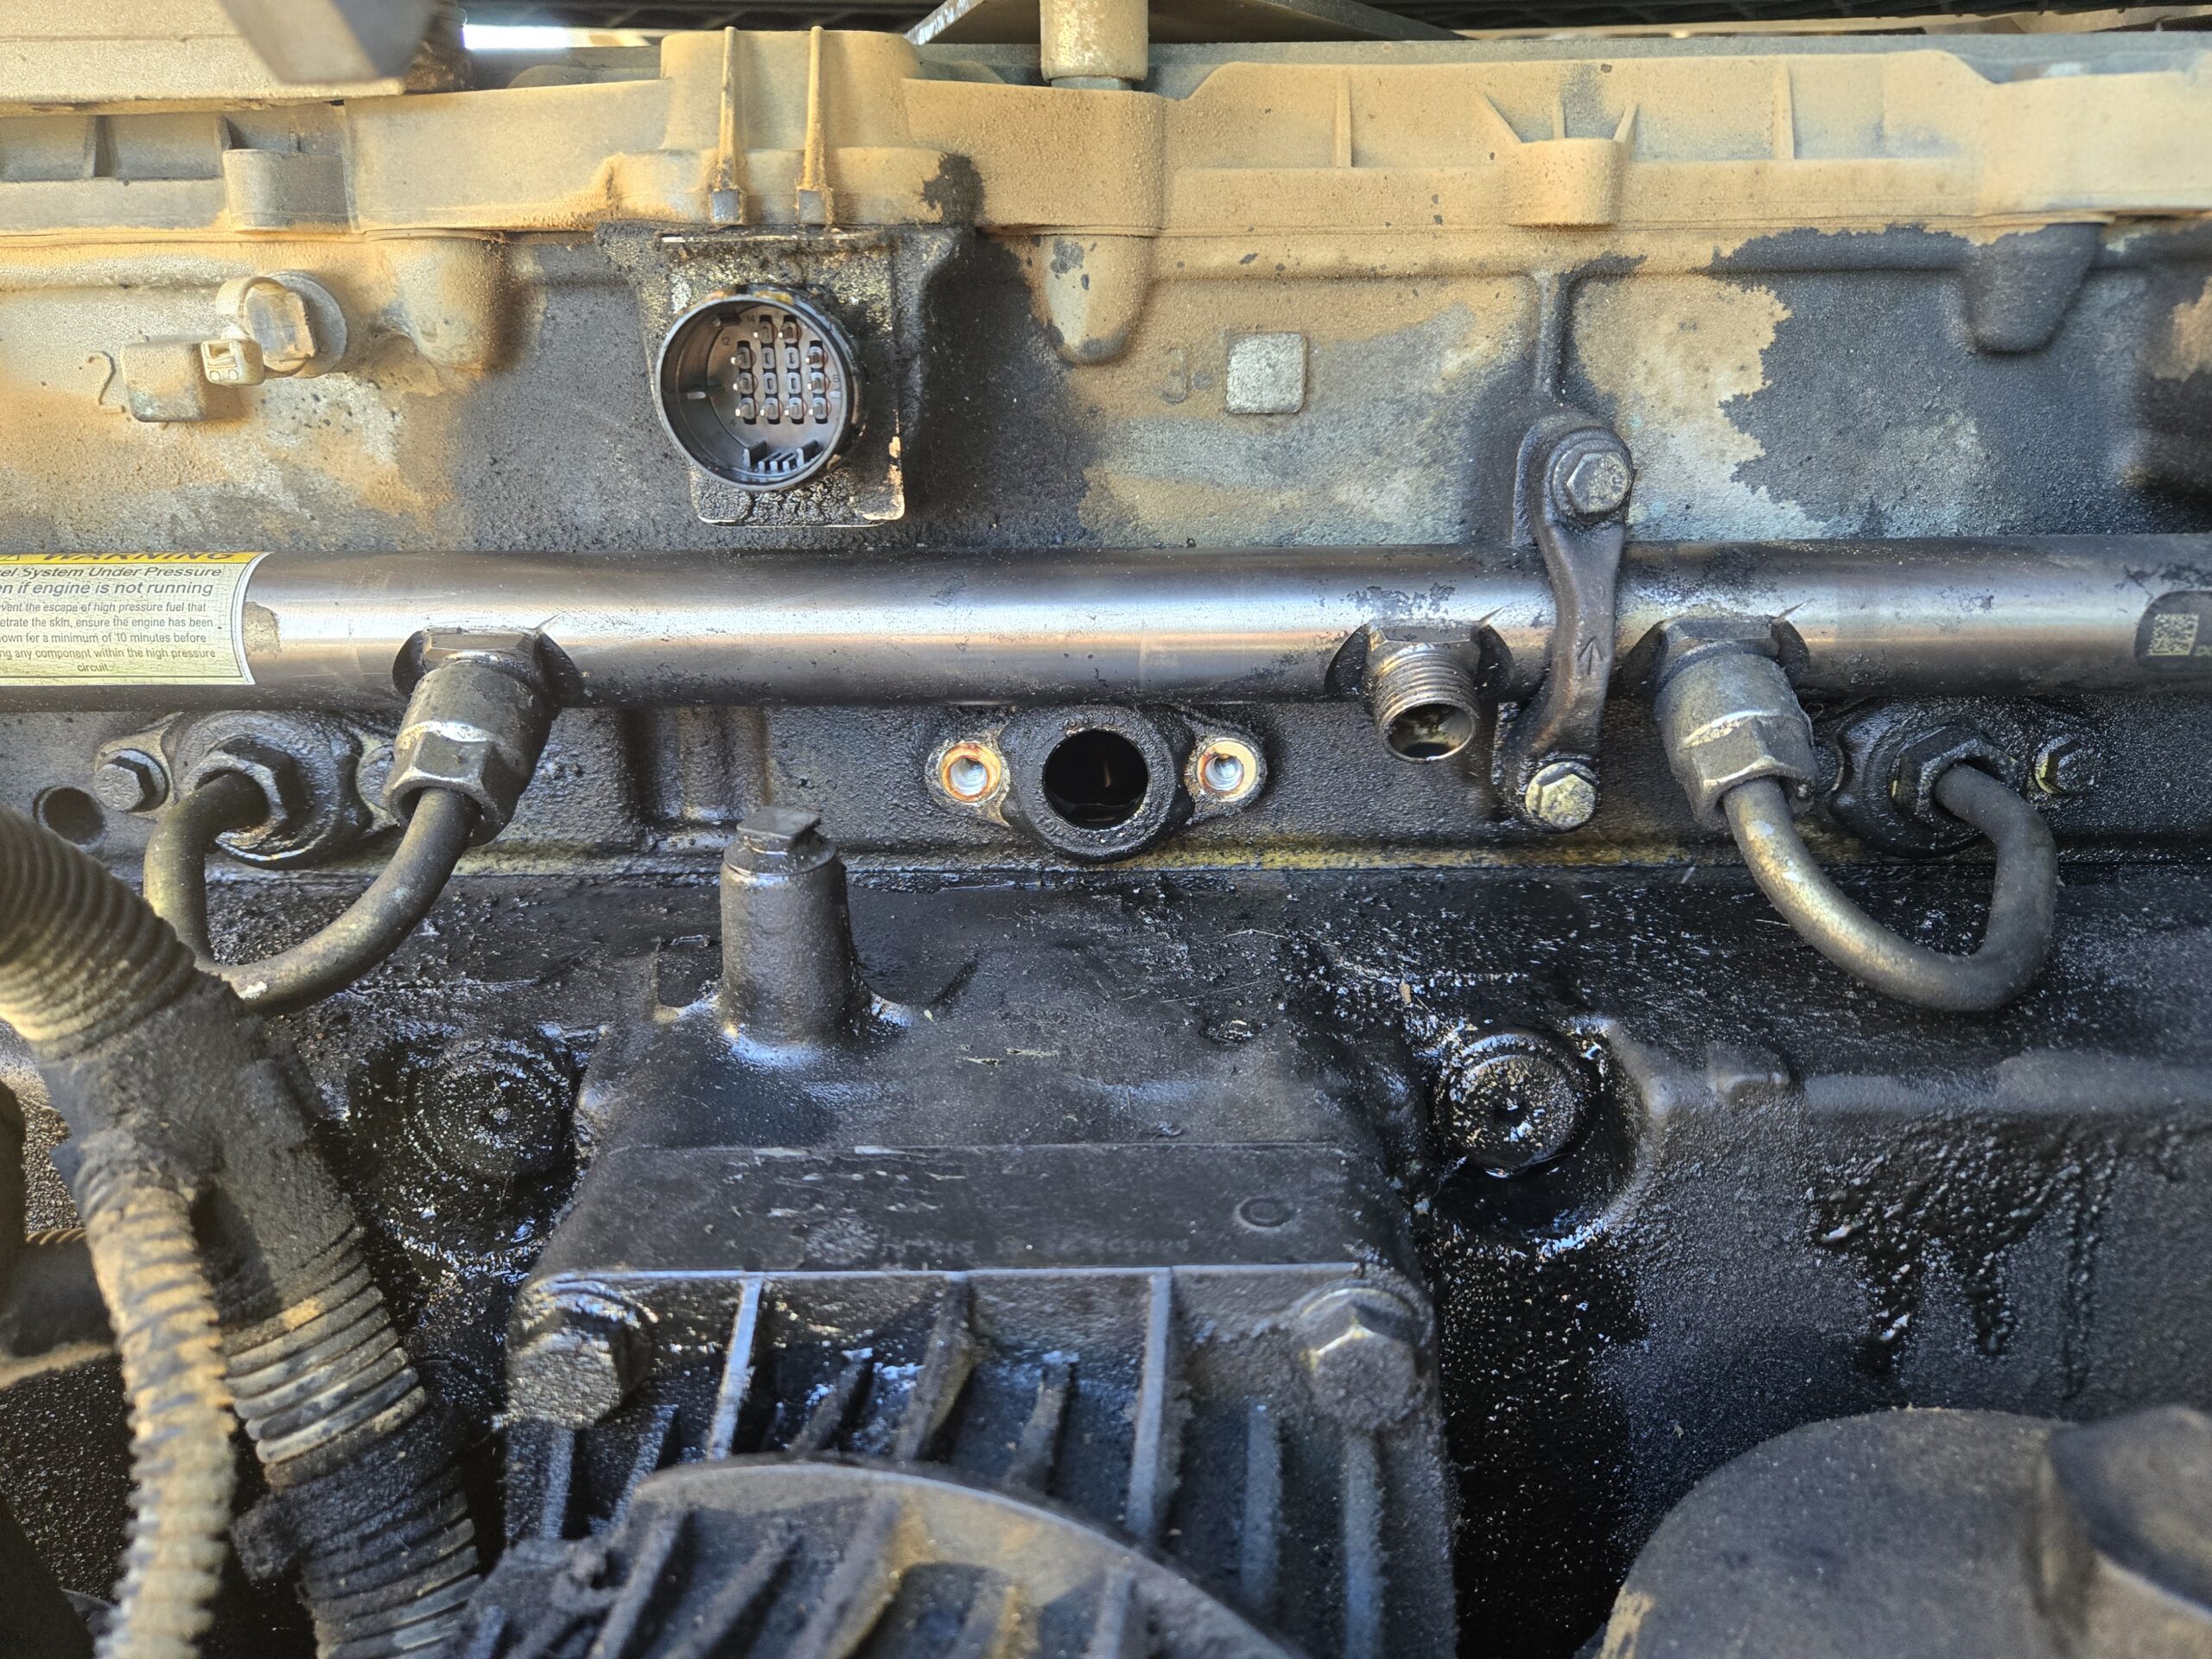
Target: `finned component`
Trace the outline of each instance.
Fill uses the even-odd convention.
[[[858,429],[861,383],[856,359],[847,334],[828,315],[801,296],[784,290],[755,289],[710,298],[681,316],[672,327],[660,352],[657,372],[659,406],[671,435],[696,465],[726,481],[754,490],[786,490],[818,475],[836,459]]]
[[[939,1477],[901,1461],[850,1465],[779,1457],[678,1464],[647,1476],[603,1538],[580,1544],[548,1538],[510,1553],[474,1618],[493,1637],[467,1650],[508,1656],[546,1650],[496,1640],[548,1608],[573,1641],[556,1652],[624,1653],[647,1659],[711,1653],[727,1659],[777,1659],[803,1654],[866,1654],[872,1659],[934,1659],[949,1653],[1072,1659],[1144,1655],[1159,1659],[1290,1659],[1294,1652],[1199,1581],[1131,1542],[1020,1491],[995,1491]]]

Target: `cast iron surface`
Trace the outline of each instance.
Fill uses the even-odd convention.
[[[1891,1411],[1805,1426],[1759,1446],[1708,1478],[1670,1515],[1637,1560],[1607,1630],[1608,1649],[1664,1659],[1693,1659],[1722,1651],[1789,1652],[1819,1659],[1862,1654],[2034,1659],[2127,1653],[2191,1659],[2212,1644],[2212,1580],[2208,1580],[2206,1475],[2212,1471],[2212,1420],[2188,1408],[2162,1407],[2082,1426],[1991,1411]]]
[[[982,1488],[898,1469],[748,1459],[662,1471],[642,1481],[623,1520],[605,1539],[560,1551],[528,1540],[512,1549],[485,1601],[499,1610],[476,1651],[570,1655],[626,1645],[640,1653],[782,1656],[846,1652],[881,1659],[905,1654],[984,1658],[1020,1633],[1043,1659],[1077,1659],[1099,1652],[1141,1652],[1166,1659],[1292,1659],[1290,1651],[1172,1569],[1064,1514]]]
[[[1000,941],[1052,948],[1102,997],[1158,999],[1198,1044],[1305,1033],[1365,1074],[1364,1097],[1437,1276],[1447,1407],[1462,1463],[1461,1600],[1467,1624],[1509,1653],[1567,1654],[1596,1626],[1635,1550],[1671,1503],[1726,1458],[1797,1422],[1893,1404],[1954,1404],[2083,1418],[2161,1400],[2210,1404],[2196,1355],[2212,1335],[2212,1289],[2169,1267],[2212,1249],[2205,950],[2212,940],[2212,876],[2153,857],[2068,865],[2053,967],[2018,1007],[1985,1020],[1921,1015],[1858,990],[1802,946],[1728,866],[1446,871],[861,876],[853,902],[862,962],[887,995],[926,999]],[[569,1185],[568,1084],[608,1023],[632,1017],[650,981],[664,1005],[689,1004],[713,973],[711,861],[686,873],[463,877],[424,933],[361,988],[291,1022],[330,1112],[323,1130],[355,1184],[429,1383],[485,1433],[484,1502],[497,1503],[490,1434],[505,1309]],[[1607,1103],[1561,1159],[1519,1180],[1446,1172],[1422,1149],[1421,1046],[1457,1020],[1592,1033],[1609,1055]],[[87,1503],[81,1448],[118,1431],[111,1383],[95,1370],[0,1397],[9,1491],[72,1588],[99,1590],[113,1569],[120,1511]],[[218,892],[217,941],[239,951],[272,948],[335,912],[351,888],[312,874]],[[1932,918],[1929,942],[1955,946],[1969,937],[1986,877],[1970,864],[1847,873],[1846,880],[1879,915]],[[530,1125],[528,1176],[501,1187],[462,1175],[474,1121],[505,1112]]]
[[[449,492],[423,513],[403,513],[322,476],[303,474],[285,499],[216,485],[204,507],[166,518],[100,507],[66,520],[29,502],[3,528],[8,549],[165,545],[361,550],[962,547],[1501,544],[1510,538],[1515,446],[1557,394],[1629,437],[1641,469],[1632,540],[2202,531],[2212,375],[2161,373],[2162,352],[2202,291],[2212,237],[2186,222],[2133,228],[2090,251],[2078,285],[2051,284],[2037,234],[1980,245],[1947,232],[1796,232],[1751,237],[1700,274],[1648,276],[1604,260],[1562,274],[1554,329],[1522,315],[1496,353],[1465,353],[1451,308],[1368,339],[1312,338],[1309,418],[1194,420],[1221,365],[1152,353],[1143,394],[1096,404],[1035,319],[1017,245],[926,229],[885,234],[901,249],[899,340],[873,340],[888,365],[864,362],[870,386],[912,385],[912,432],[873,408],[844,468],[872,478],[896,424],[907,516],[858,531],[766,519],[735,526],[700,522],[687,466],[656,415],[639,303],[619,259],[639,238],[527,242],[514,255],[536,321],[508,368],[454,391]],[[1717,404],[1668,403],[1636,370],[1651,352],[1750,327],[1762,378]],[[753,277],[835,290],[866,262],[817,247],[786,259],[767,250]],[[1187,325],[1213,332],[1268,326],[1274,301],[1237,291]],[[1353,308],[1398,292],[1389,281],[1359,279],[1343,298]],[[1449,306],[1495,306],[1488,288],[1466,287]],[[1993,62],[1992,76],[2043,73],[2041,61]],[[2051,330],[2044,349],[2016,349],[2031,326]],[[1967,280],[2005,302],[1967,306]],[[598,410],[589,427],[546,410]]]

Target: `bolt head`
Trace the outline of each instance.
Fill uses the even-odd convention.
[[[543,1332],[526,1340],[511,1357],[508,1368],[508,1408],[515,1414],[575,1428],[589,1427],[613,1414],[626,1397],[631,1382],[620,1337],[614,1332],[588,1327],[564,1327]]]
[[[507,1368],[508,1408],[512,1414],[578,1428],[589,1427],[615,1412],[642,1378],[647,1356],[639,1310],[620,1296],[588,1286],[526,1287],[517,1301],[517,1315],[522,1325],[518,1340],[510,1348]]]
[[[1305,1303],[1296,1319],[1310,1385],[1317,1402],[1332,1419],[1364,1431],[1384,1428],[1405,1415],[1420,1396],[1420,1364],[1416,1344],[1421,1323],[1411,1308],[1392,1294],[1372,1286],[1345,1286],[1323,1292]]]
[[[158,759],[142,751],[124,749],[105,757],[96,769],[92,783],[92,794],[110,810],[126,813],[147,812],[161,805],[169,793],[167,770]]]
[[[2098,785],[2102,758],[2095,748],[2079,737],[2067,734],[2052,740],[2039,749],[2034,762],[2034,781],[2044,792],[2055,796],[2073,796],[2087,793]]]
[[[1580,761],[1552,761],[1540,766],[1531,777],[1523,793],[1522,805],[1529,817],[1554,830],[1570,830],[1584,826],[1594,815],[1598,803],[1598,785],[1595,772]]]
[[[1632,484],[1632,474],[1626,456],[1611,445],[1587,449],[1569,461],[1560,480],[1564,502],[1574,513],[1587,518],[1605,518],[1620,510],[1627,502]]]
[[[1562,1045],[1535,1033],[1507,1031],[1469,1036],[1455,1031],[1440,1047],[1432,1104],[1432,1132],[1443,1152],[1498,1174],[1511,1174],[1548,1162],[1565,1149],[1578,1132],[1592,1101],[1591,1080],[1586,1068]]]

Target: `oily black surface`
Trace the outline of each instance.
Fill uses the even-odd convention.
[[[1154,1001],[1193,1042],[1325,1055],[1349,1077],[1420,1230],[1442,1314],[1444,1379],[1463,1478],[1460,1559],[1465,1629],[1496,1652],[1565,1654],[1594,1628],[1633,1552],[1671,1502],[1728,1457],[1800,1421],[1892,1404],[1949,1404],[2088,1417],[2162,1399],[2208,1404],[2199,1357],[2212,1337],[2212,1287],[2176,1266],[2212,1253],[2202,1192],[2212,1105],[2205,952],[2212,939],[2212,875],[2179,864],[2069,864],[2052,969],[2016,1009],[1984,1020],[1914,1014],[1858,988],[1795,939],[1731,867],[940,877],[868,873],[855,882],[859,950],[879,990],[926,1001],[1008,941],[1095,998]],[[604,1032],[690,1001],[711,971],[716,912],[705,859],[694,870],[575,879],[466,876],[405,951],[359,991],[289,1021],[321,1089],[324,1138],[371,1223],[385,1274],[429,1385],[488,1433],[505,1303],[567,1187],[566,1148],[546,1156],[543,1119]],[[1562,1160],[1517,1180],[1446,1172],[1423,1152],[1420,1049],[1453,1021],[1548,1027],[1603,1043],[1605,1102]],[[1964,944],[1977,922],[1983,873],[1968,863],[1868,872],[1853,881],[1872,908],[1935,943]],[[8,1437],[34,1537],[88,1526],[75,1469],[86,1428],[62,1429],[51,1403]],[[219,892],[215,929],[226,954],[270,947],[334,913],[348,888],[312,876]],[[504,1111],[528,1157],[493,1179],[464,1179],[483,1123]],[[1126,1028],[1068,1015],[1063,1037],[1071,1075],[1094,1065],[1085,1039]]]

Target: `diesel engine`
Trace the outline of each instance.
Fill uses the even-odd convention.
[[[1804,0],[993,0],[621,3],[610,0],[11,0],[0,15],[0,1655],[78,1659],[2212,1659],[2212,40],[2209,8],[2012,13]]]

